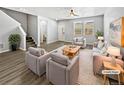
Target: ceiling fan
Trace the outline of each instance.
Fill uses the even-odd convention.
[[[70,16],[73,16],[71,17],[76,16],[80,16],[78,14],[74,13],[74,10],[72,8],[70,11]]]

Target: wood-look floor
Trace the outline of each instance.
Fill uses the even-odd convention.
[[[46,80],[46,76],[45,74],[40,77],[35,74],[28,69],[25,64],[25,52],[20,50],[18,50],[14,52],[10,52],[2,53],[0,55],[0,84],[3,85],[48,85],[52,83],[49,83],[47,79]],[[64,45],[65,44],[69,44],[71,43],[56,42],[55,43],[47,45],[46,44],[42,45],[42,48],[44,48],[48,51],[50,51]]]
[[[39,84],[37,85],[43,85],[41,84],[45,85],[52,84],[47,81],[49,80],[46,80],[46,76],[45,74],[40,77],[36,75],[27,68],[25,64],[25,52],[20,50],[17,51],[11,52],[1,53],[0,56],[0,84],[2,85],[4,84],[8,85],[6,84],[11,85],[35,85]],[[45,48],[48,51],[50,51],[64,45],[66,43],[62,42],[54,42],[56,43],[48,44],[50,45],[44,44],[40,45],[43,47],[41,48]]]
[[[40,77],[31,72],[26,66],[25,63],[25,52],[20,50],[13,52],[8,52],[0,54],[0,84],[7,84],[11,85],[12,84],[17,85],[15,84],[19,85],[23,84],[24,85],[28,85],[31,84],[29,85],[34,84],[32,85],[40,84],[44,84],[42,85],[48,84],[46,85],[51,84],[46,80],[45,75],[44,73],[44,75]]]

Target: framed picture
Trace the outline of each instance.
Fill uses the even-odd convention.
[[[111,43],[112,43],[116,44],[121,45],[122,41],[121,39],[123,35],[122,34],[122,18],[118,18],[120,19],[114,20],[114,21],[110,23],[110,39]]]
[[[75,22],[74,25],[74,36],[82,36],[83,30],[83,23],[81,22]]]
[[[94,21],[88,21],[84,23],[84,34],[87,35],[93,35],[94,33]]]

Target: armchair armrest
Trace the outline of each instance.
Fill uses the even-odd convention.
[[[37,72],[39,76],[45,72],[46,72],[46,65],[47,59],[51,56],[49,55],[51,54],[47,53],[43,55],[38,58],[37,65]]]
[[[66,69],[66,66],[60,64],[52,60],[50,59],[52,58],[49,58],[46,63],[46,79],[47,77],[48,81],[50,81],[54,84],[61,85],[59,84],[64,85],[66,82],[66,71],[65,73]]]
[[[79,74],[79,57],[77,55],[71,62],[71,63],[66,69],[66,78],[67,82],[65,83],[70,84],[75,84],[77,82]]]

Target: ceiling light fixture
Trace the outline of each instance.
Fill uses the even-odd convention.
[[[72,8],[70,11],[70,16],[80,16],[78,15],[76,13],[75,14],[73,9]]]

